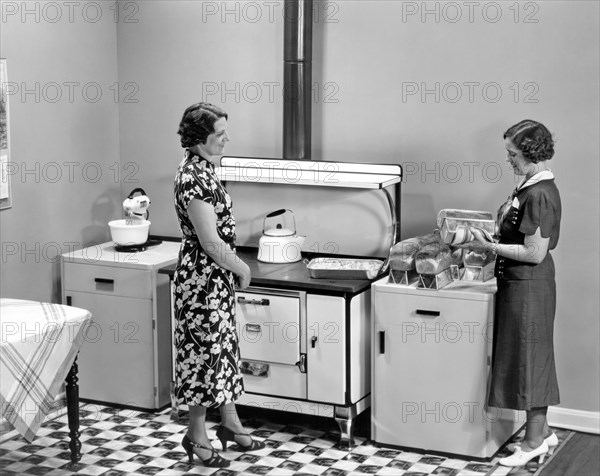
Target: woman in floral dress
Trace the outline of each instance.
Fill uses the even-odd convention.
[[[189,405],[189,428],[182,442],[191,463],[195,453],[206,466],[223,468],[229,466],[229,461],[219,455],[213,448],[206,432],[205,422],[206,408],[219,408],[222,421],[216,433],[225,450],[228,441],[234,441],[242,451],[261,449],[264,444],[254,440],[245,432],[238,417],[234,403],[243,392],[243,381],[239,366],[240,357],[235,319],[235,299],[234,281],[241,290],[250,284],[250,268],[235,253],[235,224],[230,197],[215,173],[213,160],[219,158],[229,137],[227,130],[227,113],[209,103],[199,103],[186,108],[178,130],[185,152],[175,178],[175,207],[182,234],[182,243],[175,272],[175,339],[176,347],[175,392],[178,403]]]

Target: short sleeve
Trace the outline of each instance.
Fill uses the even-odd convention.
[[[545,189],[541,189],[529,194],[521,205],[522,219],[518,230],[525,235],[533,235],[539,227],[540,228],[542,237],[547,238],[551,237],[558,225],[557,220],[560,220],[560,214],[556,213],[555,205],[550,194]]]
[[[185,167],[180,178],[180,202],[182,207],[186,210],[193,199],[198,199],[207,203],[215,204],[215,195],[216,185],[214,180],[207,170],[191,164]]]

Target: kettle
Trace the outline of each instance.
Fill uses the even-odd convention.
[[[302,260],[301,248],[307,236],[296,234],[295,217],[292,211],[287,209],[281,209],[270,213],[263,219],[263,232],[259,242],[258,255],[257,259],[262,262],[275,263],[292,263]],[[271,223],[275,217],[280,217],[274,227],[266,229],[267,218]],[[284,226],[285,222],[284,218],[291,216],[292,223],[291,227]]]

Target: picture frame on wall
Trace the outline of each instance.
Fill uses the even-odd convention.
[[[0,164],[1,168],[0,193],[0,209],[10,208],[12,205],[10,180],[9,169],[10,158],[9,109],[7,89],[8,82],[7,65],[6,59],[0,57]]]

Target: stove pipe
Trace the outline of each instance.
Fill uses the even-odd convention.
[[[283,148],[283,158],[294,160],[311,160],[311,117],[312,75],[312,32],[313,0],[284,0],[284,69]]]

